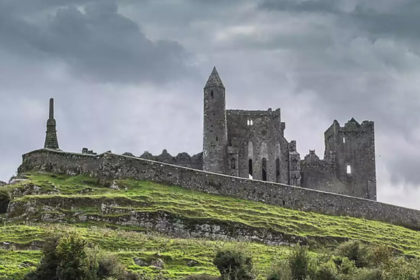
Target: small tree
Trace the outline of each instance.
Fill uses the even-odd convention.
[[[308,256],[306,247],[301,246],[298,244],[295,248],[292,254],[289,258],[289,266],[291,271],[291,275],[293,280],[305,280],[308,274],[309,270],[309,256]]]
[[[327,262],[321,264],[317,270],[316,273],[315,279],[318,280],[337,280],[338,278],[338,271],[336,267],[336,264],[331,260]]]
[[[221,275],[221,279],[226,280],[250,280],[254,279],[252,272],[252,261],[251,257],[245,256],[244,252],[234,249],[225,249],[217,252],[213,262],[218,269]]]
[[[60,280],[85,280],[88,272],[89,263],[87,255],[85,249],[86,241],[82,239],[77,235],[73,233],[74,234],[69,234],[61,238],[56,248],[56,252],[59,262],[57,269],[57,274]]]
[[[283,260],[273,267],[267,277],[267,280],[290,280],[291,278],[291,273],[288,261],[287,260]]]
[[[57,237],[47,240],[43,249],[43,256],[37,270],[25,276],[24,280],[102,280],[106,279],[121,280],[135,280],[139,279],[137,275],[131,272],[127,272],[123,266],[114,255],[105,254],[96,248],[91,249],[87,247],[87,242],[73,232],[60,238]]]
[[[340,256],[346,257],[350,260],[354,261],[357,268],[366,267],[368,264],[368,250],[366,246],[362,244],[358,241],[349,241],[340,245],[337,249],[337,254]]]
[[[60,239],[56,236],[57,237],[48,238],[44,244],[42,252],[43,254],[39,265],[36,271],[32,272],[25,276],[24,280],[36,280],[40,279],[59,280],[56,273],[59,262],[56,252],[56,248]]]

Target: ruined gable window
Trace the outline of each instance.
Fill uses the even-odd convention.
[[[210,92],[212,99],[214,96],[213,89],[212,91],[211,89],[211,94]]]
[[[262,161],[262,179],[263,181],[267,181],[267,162],[266,158],[263,158]]]
[[[253,124],[253,120],[248,119],[247,121],[247,125],[250,126],[254,125]]]
[[[276,160],[276,181],[279,182],[280,178],[280,160],[278,157]]]
[[[231,169],[236,169],[236,162],[235,158],[232,158],[231,161]]]
[[[217,136],[216,137],[216,142],[219,140]]]
[[[349,176],[352,172],[351,169],[351,165],[348,164],[346,168],[346,172]]]
[[[343,143],[346,143],[346,138],[344,136],[342,139]]]

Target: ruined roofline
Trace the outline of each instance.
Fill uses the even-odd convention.
[[[367,120],[364,120],[361,124],[358,122],[353,118],[352,118],[348,121],[342,126],[340,124],[337,120],[334,120],[332,124],[325,130],[324,135],[329,135],[334,133],[335,129],[337,133],[338,132],[349,130],[354,130],[354,129],[358,130],[369,129],[373,127],[375,122]]]
[[[228,109],[225,111],[229,114],[234,115],[238,115],[257,116],[275,116],[280,115],[280,108],[273,110],[270,108],[267,110],[250,110],[232,109]]]

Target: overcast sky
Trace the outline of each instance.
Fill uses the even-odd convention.
[[[262,0],[258,1],[212,0],[0,0],[0,179],[6,181],[14,175],[24,153],[43,146],[48,115],[48,98],[54,97],[56,101],[56,118],[60,148],[67,151],[80,151],[83,146],[100,153],[109,150],[117,153],[130,152],[138,156],[146,150],[158,155],[164,147],[173,155],[183,151],[198,153],[202,148],[202,89],[213,66],[217,67],[226,88],[228,108],[255,109],[281,108],[288,141],[295,139],[302,157],[312,148],[322,157],[324,150],[323,133],[336,118],[342,125],[352,117],[359,121],[373,120],[375,124],[378,200],[420,210],[420,0]]]

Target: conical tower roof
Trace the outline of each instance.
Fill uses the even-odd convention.
[[[224,86],[222,82],[216,69],[216,67],[214,67],[211,74],[210,75],[207,82],[205,86],[205,88],[210,87],[220,87],[224,88]]]

